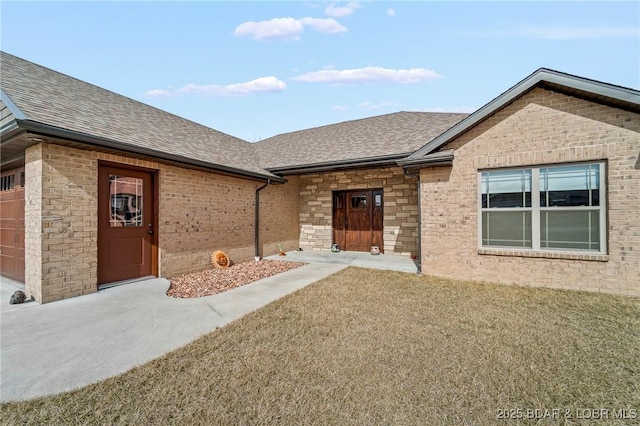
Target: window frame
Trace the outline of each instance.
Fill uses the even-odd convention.
[[[595,161],[545,164],[533,166],[485,169],[478,169],[477,174],[477,204],[478,210],[477,233],[477,245],[479,250],[522,251],[528,252],[589,254],[606,255],[608,250],[607,231],[607,197],[606,160]],[[541,207],[540,200],[540,179],[541,169],[552,169],[556,167],[585,166],[583,165],[597,165],[599,174],[599,186],[598,191],[599,201],[598,206],[553,206]],[[564,248],[541,247],[541,215],[542,211],[597,211],[599,222],[599,250],[586,249]],[[483,194],[483,174],[493,172],[519,171],[522,170],[531,170],[531,207],[521,208],[515,207],[493,208],[484,208],[482,200]],[[526,210],[531,210],[532,247],[488,245],[483,245],[483,213],[491,211],[521,211]]]

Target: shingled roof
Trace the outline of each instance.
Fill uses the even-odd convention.
[[[260,178],[276,177],[260,167],[256,153],[251,144],[245,141],[123,96],[3,52],[1,52],[1,86],[4,102],[8,103],[20,128],[46,132],[89,144],[119,149],[130,152],[146,154],[183,163],[190,163],[234,174]]]
[[[393,161],[407,156],[469,115],[468,114],[423,112],[398,112],[389,114],[338,123],[279,135],[255,143],[261,164],[265,169],[276,172],[302,172],[306,171],[379,164]]]
[[[3,115],[2,142],[3,154],[22,152],[29,143],[28,138],[11,140],[11,136],[24,131],[91,146],[143,155],[182,164],[205,168],[250,178],[282,180],[277,174],[299,173],[355,167],[394,165],[466,117],[465,113],[400,112],[338,123],[279,135],[253,144],[126,97],[0,51],[1,83],[2,101],[12,113],[14,120],[9,128]]]

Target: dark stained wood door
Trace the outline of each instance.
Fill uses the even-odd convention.
[[[346,240],[346,228],[345,224],[346,218],[346,210],[345,199],[346,193],[343,191],[333,193],[333,243],[338,244],[339,249],[346,250],[345,242]]]
[[[24,168],[7,171],[3,171],[0,178],[0,275],[24,283],[25,279],[25,213]]]
[[[155,234],[157,227],[155,222],[154,175],[148,172],[137,170],[104,166],[99,167],[98,209],[98,284],[102,284],[153,275],[155,268],[154,248]]]
[[[346,249],[354,251],[368,251],[371,249],[372,237],[371,195],[371,191],[359,191],[357,192],[351,192],[347,193],[346,234]]]
[[[354,251],[370,251],[372,246],[378,246],[383,252],[383,213],[382,188],[373,190],[339,191],[334,193],[333,232],[334,242],[338,244],[341,250]]]

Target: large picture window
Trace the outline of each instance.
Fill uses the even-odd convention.
[[[540,250],[587,251],[605,253],[606,210],[604,176],[604,162],[584,164],[577,164],[508,170],[484,171],[479,173],[480,232],[479,243],[481,247],[498,247]]]

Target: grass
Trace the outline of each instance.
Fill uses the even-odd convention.
[[[2,406],[3,424],[358,424],[472,424],[477,425],[514,424],[518,421],[497,419],[500,410],[511,409],[515,416],[527,417],[527,409],[559,409],[559,415],[535,424],[581,424],[589,409],[623,410],[630,417],[640,405],[640,299],[579,292],[514,287],[439,279],[393,272],[350,268],[282,299],[161,358],[116,377],[72,392]],[[604,423],[617,423],[610,410]]]

